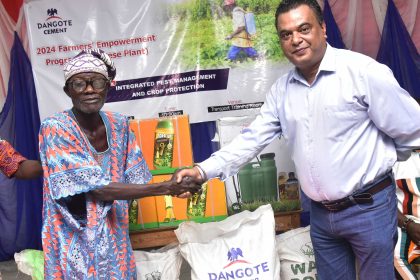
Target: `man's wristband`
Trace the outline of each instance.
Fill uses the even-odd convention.
[[[406,216],[405,215],[402,226],[401,227],[402,231],[407,231],[407,228],[410,223],[414,222],[413,219],[410,218]]]

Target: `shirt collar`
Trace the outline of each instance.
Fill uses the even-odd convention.
[[[322,71],[335,72],[336,70],[336,59],[335,54],[336,50],[327,43],[327,48],[323,58],[320,65],[319,70],[318,72]]]
[[[336,70],[336,59],[335,54],[336,50],[327,43],[327,46],[326,51],[319,67],[317,75],[318,76],[320,72],[335,72]],[[295,66],[292,73],[292,74],[289,80],[289,82],[293,82],[298,81],[306,83],[305,79],[302,76],[299,72]]]

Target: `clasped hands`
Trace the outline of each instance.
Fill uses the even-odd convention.
[[[174,183],[173,185],[174,189],[171,195],[175,196],[179,198],[189,198],[194,194],[201,191],[201,185],[205,182],[202,177],[196,166],[192,168],[184,169],[178,169],[173,175],[170,181]]]

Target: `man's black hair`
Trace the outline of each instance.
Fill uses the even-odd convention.
[[[278,19],[278,15],[285,13],[302,5],[305,5],[309,7],[314,13],[320,25],[324,22],[323,14],[321,8],[317,2],[316,0],[282,0],[277,8],[275,16],[275,25],[277,30]]]

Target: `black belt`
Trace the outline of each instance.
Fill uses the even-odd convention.
[[[373,195],[381,191],[393,183],[393,182],[390,176],[386,176],[384,179],[374,184],[370,187],[362,192],[358,193],[355,193],[344,198],[332,201],[328,201],[316,202],[318,203],[328,210],[334,212],[343,210],[353,205],[358,204],[365,204],[373,202]]]

